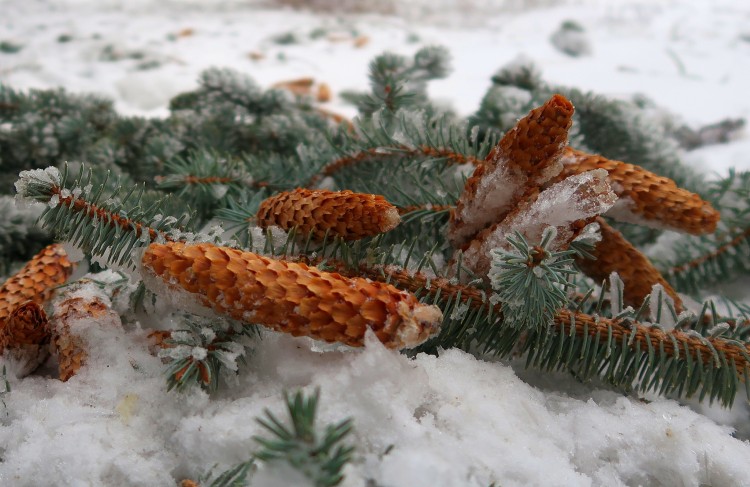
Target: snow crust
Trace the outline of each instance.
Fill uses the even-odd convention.
[[[211,398],[198,390],[187,394],[165,393],[160,360],[147,353],[143,329],[101,331],[93,327],[90,334],[100,334],[90,364],[67,383],[35,376],[13,384],[13,393],[7,396],[0,441],[4,447],[0,478],[4,485],[33,486],[39,478],[59,478],[62,485],[173,485],[176,479],[195,478],[215,464],[223,468],[246,459],[255,448],[252,436],[264,433],[252,419],[267,407],[283,418],[281,391],[298,387],[321,387],[320,422],[325,425],[352,416],[356,428],[352,440],[358,445],[356,460],[346,468],[345,487],[362,486],[366,479],[392,487],[485,486],[494,481],[508,486],[541,485],[741,485],[750,473],[750,445],[729,436],[731,430],[665,398],[647,404],[612,392],[574,385],[569,392],[542,391],[522,381],[508,365],[479,360],[464,352],[449,349],[437,357],[419,354],[414,360],[384,348],[372,335],[364,351],[315,353],[302,340],[268,332],[242,369],[238,384]],[[281,485],[290,478],[287,470],[264,467],[259,485]],[[572,380],[561,376],[556,379],[562,389]]]

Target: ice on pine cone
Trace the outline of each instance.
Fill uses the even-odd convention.
[[[572,176],[540,192],[534,191],[528,193],[515,209],[508,214],[505,219],[480,233],[463,252],[463,264],[479,276],[487,276],[491,266],[490,250],[497,248],[510,249],[507,237],[517,231],[530,242],[539,242],[546,227],[553,226],[557,231],[556,236],[549,248],[550,251],[562,250],[598,215],[609,210],[618,198],[608,184],[606,171],[600,169]]]
[[[81,281],[54,302],[52,312],[49,321],[53,352],[57,355],[59,367],[59,379],[66,382],[77,373],[81,367],[86,364],[90,351],[89,335],[100,332],[104,329],[118,328],[122,326],[120,317],[111,307],[110,299],[97,285],[90,281]]]
[[[570,101],[560,95],[555,95],[543,105],[533,110],[518,122],[514,128],[509,130],[467,181],[463,192],[451,217],[448,236],[454,247],[459,248],[488,225],[501,220],[511,209],[521,196],[531,188],[540,186],[563,170],[559,158],[567,142],[574,108]]]
[[[387,348],[399,349],[419,345],[437,332],[443,316],[437,307],[420,303],[414,295],[397,289],[391,285],[362,278],[348,278],[299,263],[278,260],[236,249],[204,243],[191,245],[171,242],[163,244],[150,244],[142,258],[144,280],[158,293],[178,302],[186,296],[217,312],[247,323],[261,324],[276,331],[354,346],[363,346],[366,330],[370,328]]]
[[[257,213],[257,224],[261,227],[277,226],[285,230],[290,230],[296,226],[301,235],[306,235],[312,232],[314,238],[321,240],[327,235],[338,236],[348,240],[355,240],[389,231],[399,224],[400,218],[397,208],[389,203],[383,196],[346,191],[311,190],[299,188],[293,191],[283,192],[268,198],[262,202]]]
[[[47,325],[47,316],[38,303],[27,301],[19,306],[9,315],[0,331],[0,354],[9,373],[19,378],[29,375],[43,363],[49,355],[49,331]]]
[[[607,212],[606,216],[625,222],[637,224],[659,229],[669,229],[698,235],[715,231],[720,215],[709,202],[705,201],[698,195],[678,187],[673,180],[652,173],[638,166],[619,161],[611,160],[567,147],[561,159],[564,167],[557,179],[562,179],[566,177],[595,169],[605,169],[608,173],[608,179],[619,198],[616,204]]]
[[[660,285],[673,301],[675,307],[678,311],[682,309],[682,303],[677,293],[669,284],[648,258],[622,236],[620,232],[613,228],[602,218],[597,218],[597,222],[600,228],[601,239],[590,252],[596,259],[592,260],[581,257],[577,259],[577,263],[582,272],[590,277],[597,283],[609,278],[611,273],[616,272],[624,283],[623,292],[623,300],[625,305],[637,307],[641,305],[646,297],[650,295],[654,285]]]

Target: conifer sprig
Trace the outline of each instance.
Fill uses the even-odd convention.
[[[220,204],[228,197],[238,197],[245,188],[258,188],[259,186],[246,171],[242,162],[236,159],[228,159],[206,150],[193,152],[185,158],[176,157],[165,164],[165,175],[156,177],[157,188],[163,190],[176,193],[176,196],[184,201],[190,201],[193,208],[208,216],[213,208],[224,205]]]
[[[533,247],[518,231],[507,239],[513,250],[507,251],[499,248],[492,251],[493,261],[489,275],[492,286],[501,305],[501,311],[504,317],[504,325],[525,329],[538,330],[549,326],[554,318],[555,311],[564,307],[568,300],[566,289],[572,286],[569,279],[575,272],[572,268],[574,250],[553,251],[549,248],[555,237],[556,230],[549,226],[543,233],[541,242]]]
[[[43,170],[22,171],[16,189],[20,198],[48,205],[39,220],[44,227],[55,231],[60,238],[66,240],[93,255],[103,257],[110,263],[132,267],[137,264],[131,260],[133,250],[137,247],[144,247],[157,240],[171,241],[175,238],[169,232],[174,231],[189,222],[190,216],[186,213],[177,218],[160,214],[160,207],[165,204],[162,199],[144,208],[139,205],[145,189],[132,187],[123,196],[119,187],[104,198],[106,182],[95,188],[90,184],[92,174],[81,166],[78,176],[68,183],[68,166],[65,165],[62,175],[54,166]]]
[[[588,314],[581,311],[585,303],[571,304],[569,309],[558,309],[553,315],[553,326],[534,331],[506,325],[501,302],[493,302],[490,292],[475,285],[455,284],[443,278],[429,277],[419,272],[407,271],[395,266],[362,266],[357,269],[348,271],[389,282],[418,296],[425,302],[438,304],[446,317],[439,336],[422,346],[422,350],[457,346],[467,349],[478,347],[484,353],[501,356],[526,353],[528,365],[548,370],[569,369],[582,378],[599,376],[616,386],[639,391],[652,391],[684,397],[698,396],[729,406],[734,402],[736,394],[742,386],[750,399],[750,347],[742,338],[750,327],[743,321],[718,335],[711,334],[720,323],[735,322],[732,316],[721,317],[709,303],[698,316],[685,314],[671,329],[646,322],[643,315],[648,303],[638,310],[624,310],[613,317],[600,307],[593,307]],[[348,266],[344,264],[339,269],[345,273]],[[334,261],[328,260],[328,265],[335,265]]]
[[[642,114],[636,103],[620,103],[572,90],[558,90],[546,85],[532,69],[508,69],[498,74],[477,118],[478,129],[429,103],[424,83],[442,75],[446,65],[439,50],[425,50],[413,59],[385,56],[373,62],[372,95],[355,97],[363,112],[352,129],[335,128],[303,101],[294,101],[280,91],[262,91],[244,76],[224,70],[212,70],[203,75],[200,88],[173,100],[173,115],[166,121],[116,118],[106,106],[96,131],[72,131],[85,135],[75,153],[93,156],[102,172],[113,164],[132,175],[152,180],[155,170],[166,177],[181,173],[159,189],[206,202],[201,218],[223,217],[245,227],[243,245],[259,248],[250,238],[260,237],[264,254],[285,254],[325,269],[392,283],[418,294],[424,303],[437,304],[443,309],[442,333],[422,349],[452,346],[498,355],[526,352],[529,363],[546,369],[567,368],[580,377],[600,376],[620,386],[686,395],[699,394],[730,404],[744,379],[747,390],[747,326],[728,317],[726,326],[710,308],[699,316],[676,315],[666,299],[653,295],[649,298],[658,312],[646,318],[647,305],[636,311],[607,305],[606,294],[599,292],[601,306],[582,300],[555,311],[552,326],[516,327],[491,288],[467,270],[467,252],[456,254],[456,272],[465,286],[446,281],[444,261],[450,254],[445,234],[448,207],[453,206],[464,183],[463,164],[481,165],[503,131],[511,129],[521,115],[559,91],[568,94],[577,110],[571,141],[576,147],[640,165],[696,187],[661,132],[637,121]],[[83,174],[71,185],[48,169],[22,181],[19,192],[46,205],[44,222],[69,240],[116,263],[139,247],[163,240],[183,240],[176,217],[158,218],[158,211],[169,212],[162,204],[146,205],[135,190],[123,195],[93,188]],[[389,233],[351,243],[325,235],[322,244],[291,235],[280,246],[247,224],[262,199],[310,183],[327,188],[383,193],[403,213],[403,222]],[[713,236],[677,241],[677,257],[661,267],[677,269],[671,278],[697,287],[747,270],[746,257],[748,197],[739,184],[722,182],[715,190],[698,188],[724,216],[726,224]],[[67,128],[86,125],[60,123],[60,132],[38,144],[33,137],[12,145],[14,161],[17,147],[33,149],[37,155],[67,142]],[[215,278],[228,274],[217,268],[215,273],[201,274],[216,303],[220,298]],[[213,163],[223,159],[236,161],[239,173],[252,175],[252,183],[237,180],[227,165]],[[8,99],[13,120],[26,102],[15,94]],[[170,272],[189,284],[193,276],[177,262]],[[56,92],[31,103],[36,108],[63,96]],[[24,164],[36,164],[39,158],[20,158]],[[529,154],[522,150],[514,152],[521,161]],[[499,236],[503,245],[513,228]],[[534,302],[524,302],[523,310],[534,309]],[[195,365],[195,377],[201,380],[201,368]],[[434,273],[429,278],[420,273],[428,268]],[[6,139],[0,139],[0,148],[9,147]]]
[[[750,172],[740,172],[730,171],[729,176],[710,183],[706,192],[708,198],[722,212],[722,221],[714,234],[697,237],[683,237],[673,244],[675,256],[670,259],[663,259],[658,263],[666,270],[665,277],[679,290],[695,294],[710,285],[722,282],[728,282],[750,269],[750,202]]]
[[[219,323],[194,316],[185,316],[182,320],[186,326],[169,332],[168,336],[160,340],[158,355],[171,361],[166,373],[168,389],[182,391],[193,385],[199,385],[210,392],[215,391],[218,386],[220,376],[223,371],[236,372],[238,367],[238,360],[242,360],[247,351],[246,345],[242,341],[243,337],[253,334],[253,328],[231,323]]]
[[[271,437],[253,437],[262,448],[253,455],[257,459],[265,462],[284,461],[304,475],[317,487],[332,487],[338,485],[343,479],[342,469],[352,459],[354,448],[342,443],[352,431],[352,421],[349,419],[327,426],[322,433],[316,426],[316,416],[320,391],[316,390],[312,395],[307,395],[302,391],[298,391],[294,395],[284,394],[287,409],[292,425],[287,425],[269,410],[265,409],[265,416],[257,419],[258,423],[270,433]]]

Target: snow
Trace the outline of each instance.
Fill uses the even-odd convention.
[[[17,379],[10,374],[11,392],[0,395],[0,484],[15,486],[56,485],[165,486],[243,461],[258,447],[251,437],[264,433],[254,420],[266,407],[284,418],[282,390],[321,388],[320,425],[354,418],[355,460],[345,468],[344,486],[382,486],[593,485],[746,485],[750,476],[749,414],[743,403],[729,411],[691,402],[691,408],[651,394],[643,400],[607,390],[603,384],[581,384],[568,375],[525,371],[521,365],[478,358],[454,349],[412,358],[387,350],[371,337],[360,352],[325,347],[267,331],[241,366],[236,384],[222,387],[211,397],[199,390],[167,393],[162,360],[148,352],[148,329],[171,326],[170,308],[161,308],[147,320],[143,314],[119,327],[102,328],[93,323],[85,331],[91,351],[88,364],[67,383],[54,379],[54,361],[29,378]],[[163,117],[170,97],[196,87],[199,73],[210,66],[229,67],[251,75],[262,86],[309,75],[329,85],[335,97],[325,108],[351,117],[355,112],[335,95],[346,89],[366,89],[368,61],[386,49],[408,56],[424,45],[443,44],[452,52],[453,75],[429,85],[430,93],[465,115],[476,109],[493,72],[520,55],[538,64],[544,80],[625,98],[642,92],[695,128],[725,118],[749,118],[750,6],[736,0],[651,1],[621,0],[537,1],[528,9],[519,1],[487,0],[391,1],[381,4],[402,17],[367,14],[334,14],[274,9],[272,3],[243,0],[197,1],[101,0],[0,0],[0,39],[23,46],[17,54],[0,53],[0,81],[18,89],[64,87],[72,92],[96,92],[112,98],[121,113]],[[750,169],[748,129],[735,140],[690,151],[685,160],[708,174],[724,174],[728,168]],[[549,40],[566,19],[582,25],[592,53],[575,59],[556,49]],[[253,485],[299,485],[292,471],[262,464]],[[25,180],[42,186],[59,180],[59,175],[40,170]],[[117,311],[128,309],[129,289],[114,299]],[[294,32],[299,42],[282,46],[273,37]],[[95,277],[110,286],[123,276],[109,272]],[[254,243],[261,252],[266,236],[253,229]],[[272,232],[275,247],[284,243],[284,232]],[[313,40],[309,33],[322,27],[328,35]]]

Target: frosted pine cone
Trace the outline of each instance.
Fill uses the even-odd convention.
[[[618,201],[606,216],[622,221],[654,227],[672,229],[697,235],[715,231],[720,215],[709,202],[702,200],[700,196],[678,187],[673,180],[652,173],[638,166],[608,159],[598,155],[593,155],[567,147],[562,158],[564,169],[557,179],[599,168],[607,170],[609,180],[619,197]]]
[[[355,240],[389,231],[399,224],[400,218],[397,208],[392,205],[379,195],[356,193],[349,191],[336,191],[298,189],[288,192],[282,192],[263,201],[257,213],[257,224],[263,228],[275,225],[287,230],[297,227],[303,236],[311,232],[316,239],[323,239],[327,231],[330,236],[339,236],[347,240]]]
[[[599,225],[602,239],[591,253],[596,260],[578,258],[577,263],[583,272],[597,282],[601,282],[608,278],[612,272],[617,272],[624,284],[623,298],[626,305],[638,307],[651,292],[654,284],[661,284],[668,295],[673,299],[675,308],[678,312],[682,310],[682,303],[679,296],[653,265],[650,260],[623,237],[621,233],[610,226],[603,218],[599,217],[596,221]]]
[[[56,302],[50,320],[50,325],[53,349],[58,357],[60,380],[66,381],[73,377],[86,362],[88,358],[88,339],[87,334],[94,328],[121,326],[120,316],[110,308],[107,296],[90,282],[84,281],[80,283],[85,289],[85,293],[80,293],[76,290]]]
[[[541,185],[559,173],[562,168],[559,159],[566,144],[574,110],[573,105],[562,95],[555,96],[520,120],[513,129],[509,130],[467,181],[463,192],[451,217],[448,237],[455,248],[459,248],[489,224],[502,220],[522,195],[532,189]]]
[[[144,277],[151,275],[152,284],[166,283],[172,291],[181,289],[197,297],[204,306],[243,322],[262,324],[277,331],[355,346],[363,346],[366,329],[370,328],[386,347],[397,349],[416,346],[437,332],[442,316],[437,307],[421,304],[414,295],[401,291],[390,285],[361,278],[346,278],[336,273],[325,272],[304,264],[272,259],[249,252],[206,244],[187,245],[183,243],[150,244],[143,257]]]
[[[24,377],[30,374],[45,361],[49,354],[49,334],[47,316],[38,303],[27,301],[17,307],[6,320],[5,326],[0,329],[0,352],[6,363],[10,363],[12,371],[17,377]]]
[[[556,236],[550,247],[553,251],[566,249],[572,240],[598,215],[608,210],[616,202],[616,197],[606,180],[606,171],[596,170],[570,177],[542,191],[534,189],[527,193],[517,207],[507,215],[505,219],[480,233],[463,252],[463,263],[478,276],[487,276],[491,266],[490,251],[495,248],[511,249],[507,239],[516,230],[530,242],[540,242],[544,230],[549,226],[557,228]]]

